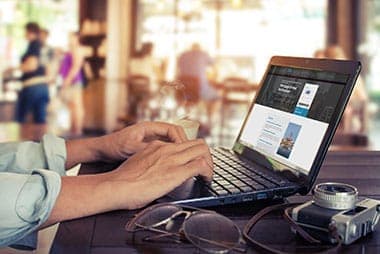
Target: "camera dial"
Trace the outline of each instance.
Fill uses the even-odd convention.
[[[321,207],[337,210],[353,209],[357,201],[358,193],[357,189],[353,186],[347,184],[337,183],[322,183],[315,186],[313,193],[313,200],[315,204]]]

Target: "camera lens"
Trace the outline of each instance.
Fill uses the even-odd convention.
[[[314,190],[313,195],[313,199],[316,205],[329,209],[340,210],[352,209],[354,207],[357,200],[358,191],[355,187],[347,184],[337,183],[323,183],[317,185]]]

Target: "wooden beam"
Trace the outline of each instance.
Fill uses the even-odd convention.
[[[326,28],[327,34],[326,41],[326,45],[330,45],[337,44],[338,42],[337,20],[337,0],[328,0],[327,13],[327,30]]]

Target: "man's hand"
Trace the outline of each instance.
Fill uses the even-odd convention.
[[[168,123],[158,122],[141,122],[109,135],[104,136],[100,138],[100,144],[102,144],[102,149],[100,152],[104,160],[122,160],[133,154],[146,148],[149,143],[154,140],[163,140],[175,143],[181,143],[187,141],[186,135],[182,127]]]
[[[71,140],[66,142],[67,157],[66,164],[66,168],[68,169],[80,163],[99,161],[119,161],[124,160],[133,154],[145,148],[151,141],[158,140],[164,140],[176,143],[181,143],[187,140],[184,130],[179,126],[171,124],[159,122],[143,122],[128,127],[120,131],[100,137],[84,139]]]
[[[200,175],[209,181],[212,179],[213,169],[212,159],[207,144],[202,140],[194,140],[176,144],[159,141],[154,141],[147,145],[145,149],[135,154],[113,171],[101,174],[89,175],[82,175],[73,177],[67,176],[62,178],[62,182],[61,189],[53,210],[44,226],[50,225],[57,222],[118,209],[134,209],[142,207],[170,192],[191,177]]]
[[[142,207],[148,204],[154,200],[168,193],[193,176],[203,176],[207,181],[211,181],[213,172],[213,164],[209,149],[204,140],[194,140],[177,144],[154,141],[150,144],[142,151],[137,153],[131,157],[118,168],[111,173],[111,181],[115,181],[123,184],[122,190],[114,193],[118,196],[117,207],[123,209],[134,209]]]

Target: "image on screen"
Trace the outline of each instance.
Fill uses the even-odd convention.
[[[268,72],[263,85],[250,112],[239,138],[239,142],[244,145],[261,153],[266,156],[305,174],[309,172],[319,149],[341,94],[344,88],[345,80],[341,77],[337,80],[335,73],[313,70],[308,70],[277,66],[272,66]]]
[[[282,139],[281,140],[277,153],[278,154],[286,158],[289,158],[290,154],[291,153],[301,128],[301,125],[300,125],[290,122],[287,127],[284,135]]]

